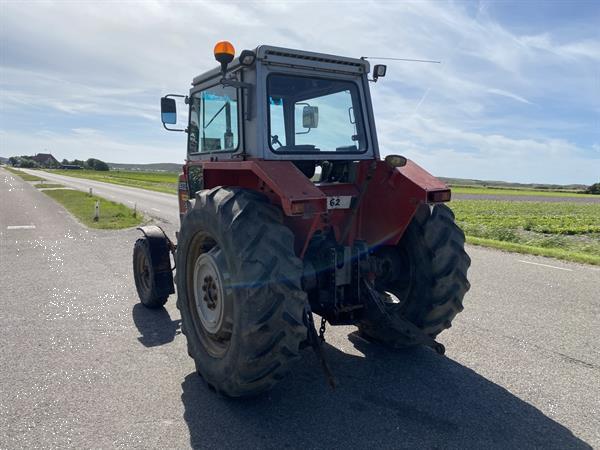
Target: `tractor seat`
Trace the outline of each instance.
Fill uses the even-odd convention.
[[[293,161],[294,164],[306,177],[310,179],[315,175],[316,163],[315,161],[305,160],[299,160],[297,161]]]

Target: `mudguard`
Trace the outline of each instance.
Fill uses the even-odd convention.
[[[158,295],[169,295],[174,293],[174,288],[173,275],[171,266],[170,253],[174,248],[174,245],[163,230],[159,226],[151,225],[138,228],[147,239],[149,246],[156,290]]]

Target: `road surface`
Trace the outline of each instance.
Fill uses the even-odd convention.
[[[448,351],[444,358],[425,348],[391,352],[357,338],[352,327],[329,327],[326,352],[340,386],[333,392],[327,387],[314,355],[307,349],[291,375],[266,396],[235,402],[214,395],[194,372],[193,362],[187,355],[173,298],[159,311],[149,311],[138,304],[131,274],[131,250],[138,231],[95,231],[86,229],[50,199],[27,183],[0,168],[0,362],[0,448],[44,447],[231,448],[576,448],[600,447],[600,295],[600,271],[594,267],[473,247],[468,248],[474,264],[469,272],[472,288],[465,300],[465,311],[457,317],[452,328],[440,336]]]
[[[25,172],[42,177],[51,182],[55,182],[76,189],[87,192],[92,188],[94,194],[98,195],[111,200],[120,202],[132,208],[135,206],[147,216],[155,218],[178,227],[179,221],[179,216],[176,196],[172,194],[163,193],[91,180],[66,176],[54,173],[37,170],[19,169]]]

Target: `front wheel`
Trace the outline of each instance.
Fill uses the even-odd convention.
[[[433,338],[450,326],[453,319],[463,308],[463,299],[470,286],[467,277],[467,271],[470,265],[470,259],[464,249],[465,240],[464,233],[455,223],[453,211],[445,205],[438,204],[430,208],[429,204],[420,206],[398,245],[381,247],[374,253],[378,267],[375,287],[387,301],[385,306],[391,320],[402,317],[416,325]],[[359,331],[368,337],[392,347],[403,347],[411,345],[411,340],[391,327],[377,321],[365,319],[359,325]]]
[[[160,278],[157,277],[157,266],[158,262],[153,263],[152,254],[149,241],[147,237],[141,237],[135,242],[133,254],[133,267],[134,279],[139,298],[142,304],[147,307],[152,309],[161,308],[166,302],[170,293],[160,283]]]
[[[306,329],[301,318],[308,299],[301,288],[302,262],[295,256],[293,248],[294,236],[283,224],[281,212],[259,194],[238,188],[216,188],[198,193],[194,207],[183,219],[177,250],[177,306],[181,311],[183,332],[187,338],[189,355],[195,360],[198,373],[216,390],[226,395],[236,397],[255,395],[270,388],[287,373],[291,362],[299,357],[300,343],[306,338]]]

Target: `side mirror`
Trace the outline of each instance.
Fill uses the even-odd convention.
[[[377,82],[378,77],[379,78],[385,77],[387,69],[386,65],[379,64],[374,66],[373,71],[373,81]]]
[[[177,120],[176,101],[172,98],[161,97],[161,119],[164,124],[176,124]]]
[[[308,106],[303,106],[303,112],[302,116],[303,120],[303,127],[308,129],[317,128],[318,126],[318,107]]]

